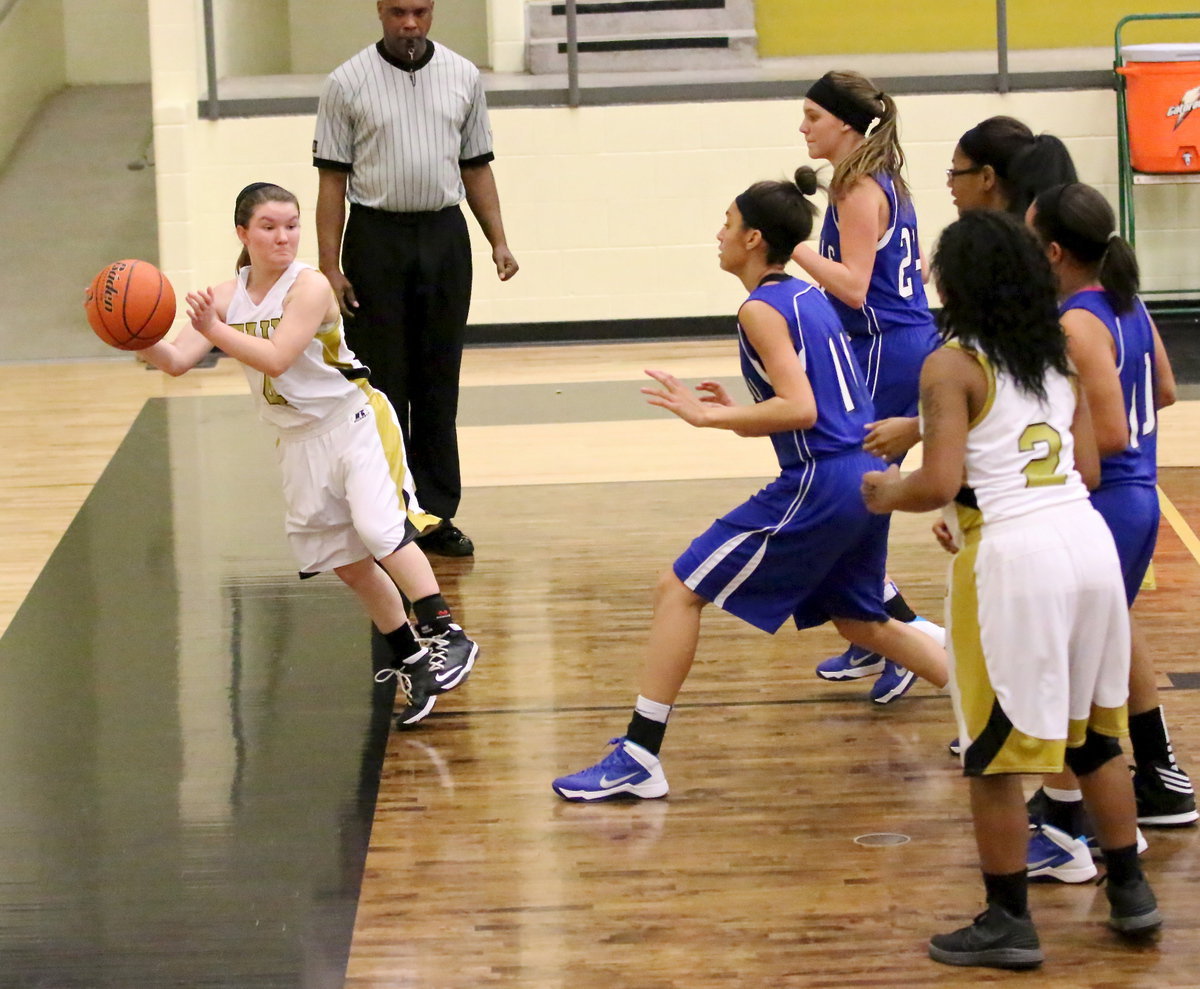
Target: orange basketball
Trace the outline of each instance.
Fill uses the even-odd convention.
[[[86,291],[84,306],[89,324],[98,337],[110,346],[125,350],[140,350],[158,342],[172,326],[176,313],[176,302],[173,289],[167,278],[152,263],[134,259],[125,259],[110,264],[98,273]]]

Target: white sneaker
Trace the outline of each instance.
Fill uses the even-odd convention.
[[[1066,883],[1083,883],[1095,878],[1097,871],[1085,840],[1071,836],[1052,825],[1040,824],[1030,837],[1027,850],[1027,875],[1031,879],[1055,880]]]

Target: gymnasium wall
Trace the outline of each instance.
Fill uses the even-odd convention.
[[[901,14],[893,0],[856,0],[853,17],[846,17],[846,5],[840,0],[756,0],[756,21],[761,57],[795,56],[836,53],[922,52],[994,49],[996,42],[996,6],[994,0],[974,0],[956,3],[914,3],[905,5]],[[1112,46],[1115,26],[1120,18],[1132,13],[1196,11],[1196,0],[1053,0],[1009,0],[1007,7],[1009,43],[1012,48],[1055,48]],[[1200,40],[1200,22],[1130,26],[1123,38],[1125,42]]]
[[[67,85],[148,83],[150,79],[150,60],[147,0],[104,0],[103,4],[97,4],[96,0],[61,0],[63,19],[62,35],[65,48]]]
[[[754,179],[783,176],[806,159],[798,132],[799,101],[746,102],[495,110],[496,170],[509,240],[523,268],[513,282],[498,284],[486,244],[474,224],[476,275],[473,324],[707,316],[733,312],[742,287],[716,267],[715,232],[731,198]],[[296,190],[305,209],[304,257],[315,260],[314,204],[317,178],[309,157],[313,128],[312,116],[197,121],[195,67],[185,57],[195,43],[193,19],[177,0],[151,0],[152,38],[177,56],[156,63],[155,104],[160,260],[180,289],[228,277],[237,249],[229,221],[234,194],[249,181],[270,178]],[[1009,113],[1065,138],[1085,180],[1099,186],[1115,200],[1115,113],[1111,91],[907,96],[899,98],[905,148],[926,252],[953,213],[943,179],[955,141],[963,131],[988,114]],[[1139,246],[1148,288],[1200,283],[1197,255],[1190,248],[1200,228],[1200,189],[1193,185],[1141,190]]]
[[[336,65],[381,36],[373,0],[214,0],[214,16],[218,58],[218,73],[221,78],[268,75],[325,75]],[[489,65],[487,38],[487,0],[445,0],[437,10],[435,36],[479,65]]]
[[[4,162],[45,98],[61,88],[66,82],[66,64],[62,43],[63,23],[61,6],[44,0],[19,0],[0,23],[0,167]]]

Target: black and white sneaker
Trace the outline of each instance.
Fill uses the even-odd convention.
[[[383,668],[375,674],[375,682],[384,683],[394,677],[397,685],[397,696],[403,698],[405,706],[395,715],[394,724],[399,729],[407,728],[424,719],[433,709],[438,692],[431,668],[429,649],[423,648],[413,661],[402,663],[399,668]]]
[[[428,663],[430,690],[435,693],[444,693],[460,685],[467,677],[472,669],[478,653],[478,644],[469,638],[460,626],[451,623],[444,632],[427,637],[421,636],[418,641],[429,651]]]
[[[1148,763],[1135,769],[1133,781],[1137,810],[1138,823],[1146,826],[1173,827],[1190,825],[1200,819],[1200,814],[1197,810],[1193,785],[1187,774],[1177,767],[1161,763]]]
[[[1040,965],[1044,959],[1036,929],[1027,913],[1024,917],[1015,917],[993,902],[985,911],[976,916],[972,924],[951,933],[935,935],[929,940],[928,953],[933,960],[946,964],[962,966],[979,966],[1006,969],[1028,969]]]

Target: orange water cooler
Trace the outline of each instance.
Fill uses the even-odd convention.
[[[1116,69],[1126,80],[1126,115],[1131,168],[1136,172],[1165,174],[1200,173],[1200,43],[1194,44],[1143,44],[1121,46],[1120,51],[1123,64]]]

